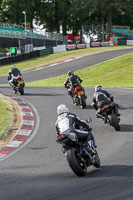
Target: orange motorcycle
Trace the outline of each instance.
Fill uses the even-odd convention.
[[[73,102],[76,106],[80,106],[82,108],[86,108],[86,100],[87,96],[85,94],[84,89],[81,85],[77,85],[73,90],[71,85],[70,85],[68,86],[67,87],[68,94],[72,97]]]

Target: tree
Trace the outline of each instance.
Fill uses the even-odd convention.
[[[5,20],[5,18],[8,23],[17,23],[15,24],[20,25],[24,24],[24,17],[22,11],[25,11],[26,13],[26,20],[28,25],[32,28],[33,26],[33,20],[35,17],[36,10],[39,3],[39,0],[26,0],[28,1],[22,0],[18,2],[18,0],[3,0],[1,4],[1,10],[2,8],[1,17],[2,21],[4,22]]]

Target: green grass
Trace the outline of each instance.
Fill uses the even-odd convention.
[[[45,56],[33,59],[21,62],[15,63],[14,63],[21,71],[21,72],[32,69],[36,68],[53,63],[63,60],[71,58],[77,56],[85,55],[90,54],[102,52],[112,50],[123,49],[128,48],[132,48],[129,46],[116,46],[112,47],[103,47],[89,48],[80,50],[76,50],[64,52],[59,53],[55,54],[52,54]],[[0,66],[0,76],[4,76],[7,75],[9,70],[10,70],[11,64],[9,65]]]
[[[6,100],[1,94],[0,97],[0,140],[4,135],[4,134],[10,123],[12,117],[11,112],[8,111],[12,108],[11,107],[8,101],[6,101]]]
[[[123,56],[120,57],[106,62],[90,68],[89,67],[82,70],[77,71],[74,73],[78,75],[84,80],[82,85],[85,86],[94,86],[98,84],[109,87],[133,87],[133,53],[130,53],[130,54]],[[35,81],[30,83],[26,83],[27,86],[63,86],[65,81],[67,77],[67,74],[53,78],[46,79],[38,81]]]

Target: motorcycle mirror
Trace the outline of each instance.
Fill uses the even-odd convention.
[[[86,120],[87,123],[91,123],[92,121],[92,119],[90,118]]]

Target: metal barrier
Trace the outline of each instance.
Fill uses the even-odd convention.
[[[63,42],[67,43],[67,36],[63,36],[62,34],[56,33],[46,33],[46,35],[39,34],[35,32],[20,30],[22,31],[17,31],[13,28],[8,29],[4,28],[6,29],[3,28],[3,30],[1,26],[0,29],[0,37],[4,37],[17,38],[25,39],[26,38],[30,38],[45,39],[51,39],[57,41],[65,41]]]
[[[0,37],[5,37],[18,38],[22,39],[29,38],[46,39],[54,40],[59,41],[63,41],[66,45],[67,43],[67,36],[63,36],[62,34],[58,33],[46,32],[43,30],[44,31],[40,31],[38,32],[35,28],[34,30],[28,27],[27,27],[25,32],[25,27],[21,25],[5,23],[0,22]]]
[[[130,38],[133,38],[133,32],[128,29],[114,29],[113,27],[112,31],[115,35],[116,34]]]

